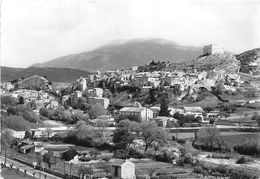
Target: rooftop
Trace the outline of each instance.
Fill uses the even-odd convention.
[[[121,159],[116,159],[110,164],[113,166],[121,166],[124,162],[125,164],[125,160]]]
[[[125,107],[121,109],[120,112],[140,112],[144,110],[144,108],[128,107]]]

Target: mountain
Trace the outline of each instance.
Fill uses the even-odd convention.
[[[48,80],[55,82],[72,82],[81,77],[82,76],[86,76],[90,74],[89,72],[80,70],[65,68],[39,68],[35,67],[23,68],[14,68],[1,66],[1,80],[2,82],[11,81],[20,78],[24,77],[24,78],[35,75],[42,76],[46,76]]]
[[[241,63],[241,67],[240,71],[244,73],[249,73],[257,75],[260,75],[260,48],[255,48],[257,49],[254,49],[244,52],[240,54],[236,55],[236,57]]]
[[[135,39],[126,41],[121,40],[112,42],[103,46],[92,51],[84,52],[78,54],[74,54],[58,58],[44,63],[32,65],[35,67],[49,67],[66,68],[70,68],[84,70],[93,72],[98,70],[103,71],[118,69],[127,68],[127,67],[144,65],[153,60],[157,61],[158,60],[162,61],[177,62],[191,61],[202,53],[202,48],[197,47],[183,46],[178,45],[174,42],[160,39]]]

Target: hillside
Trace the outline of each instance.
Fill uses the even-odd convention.
[[[213,71],[221,73],[232,74],[236,74],[239,72],[240,66],[240,61],[236,59],[237,58],[233,55],[223,54],[213,54],[211,55],[203,56],[196,58],[198,59],[193,60],[192,64],[198,69],[200,69],[200,71]]]
[[[260,48],[255,48],[257,49],[254,49],[244,52],[240,54],[236,55],[236,57],[241,63],[241,67],[240,71],[244,73],[251,73],[257,75],[259,75],[260,73]]]
[[[65,68],[38,68],[34,67],[26,68],[17,68],[5,67],[1,67],[1,80],[2,82],[11,81],[15,79],[22,78],[22,77],[26,78],[26,77],[35,75],[42,76],[46,76],[48,80],[52,81],[53,82],[72,82],[81,77],[81,76],[85,76],[91,73],[85,71],[73,69]]]
[[[32,66],[39,67],[47,67],[70,68],[84,70],[93,72],[98,70],[102,71],[118,69],[125,68],[137,65],[138,66],[146,64],[152,60],[156,60],[174,62],[179,62],[190,61],[192,60],[201,54],[202,48],[194,47],[182,46],[178,45],[173,42],[165,40],[159,39],[135,39],[127,41],[112,43],[106,45],[92,51],[75,54],[62,57],[40,64],[35,64]]]

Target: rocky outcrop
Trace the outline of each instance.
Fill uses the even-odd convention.
[[[208,74],[207,78],[210,79],[215,79],[216,81],[222,79],[224,79],[225,76],[229,74],[236,74],[239,72],[240,68],[240,61],[238,61],[234,55],[220,54],[214,54],[210,55],[204,56],[199,57],[193,61],[193,64],[195,68],[201,71],[207,71]]]
[[[260,48],[255,49],[251,50],[242,53],[238,55],[236,55],[236,57],[241,63],[241,67],[240,71],[244,73],[246,73],[258,75],[260,74]]]
[[[21,80],[16,83],[15,85],[17,88],[39,90],[51,90],[51,82],[50,82],[45,78],[41,76],[33,75],[35,76],[31,76]]]

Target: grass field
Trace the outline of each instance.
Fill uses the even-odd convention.
[[[226,143],[231,150],[233,150],[233,147],[236,145],[242,144],[248,139],[254,138],[259,139],[260,142],[260,132],[256,132],[258,133],[238,133],[234,135],[223,135],[223,138]]]
[[[23,175],[25,174],[20,171],[19,171],[17,175],[17,171],[13,169],[13,170],[8,169],[10,168],[3,168],[1,173],[0,176],[1,176],[5,179],[31,179],[34,177],[27,175]]]

